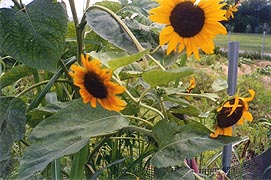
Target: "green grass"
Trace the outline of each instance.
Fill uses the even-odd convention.
[[[240,50],[244,51],[261,52],[263,38],[263,34],[258,34],[240,33],[231,33],[230,40],[231,41],[238,41],[240,44]],[[218,35],[214,41],[215,41],[216,46],[223,48],[227,48],[229,39],[229,35]],[[264,52],[267,53],[271,53],[271,36],[270,34],[266,34],[265,39],[265,47]]]

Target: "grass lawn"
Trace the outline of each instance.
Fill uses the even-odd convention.
[[[236,41],[240,42],[240,50],[246,51],[261,52],[263,38],[263,34],[259,34],[241,33],[231,33],[230,40],[231,41]],[[227,48],[228,45],[229,35],[218,35],[215,40],[216,47],[217,46],[223,48]],[[270,34],[266,34],[265,39],[265,47],[264,52],[267,53],[271,53],[271,36]]]

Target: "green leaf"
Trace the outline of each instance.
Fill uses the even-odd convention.
[[[0,9],[0,27],[5,27],[0,29],[0,50],[28,66],[38,69],[42,69],[54,72],[56,69],[57,63],[64,50],[65,40],[65,36],[67,28],[67,16],[64,3],[54,3],[50,0],[34,0],[33,2],[25,6],[23,10],[16,11],[13,9],[8,9],[6,8]]]
[[[72,168],[71,166],[70,180],[84,179],[83,178],[85,166],[87,162],[89,153],[89,146],[88,144],[84,147],[78,152],[73,155]]]
[[[126,157],[118,160],[116,160],[113,162],[107,165],[101,169],[95,172],[91,178],[91,180],[97,180],[99,175],[101,175],[103,172],[104,171],[110,167],[114,166],[123,162],[129,158],[133,158],[131,156],[130,157]]]
[[[154,155],[151,160],[151,162],[154,166],[158,168],[178,165],[182,164],[185,158],[190,158],[195,156],[204,151],[215,149],[240,139],[232,137],[220,136],[215,139],[209,138],[210,130],[201,124],[196,122],[191,123],[182,126],[178,126],[175,122],[171,121],[159,121],[153,128],[152,135],[158,144],[159,149]]]
[[[25,117],[26,110],[26,106],[24,102],[20,99],[15,98],[11,97],[0,97],[0,145],[1,143],[0,150],[0,161],[6,160],[10,154],[11,149],[13,145],[14,141],[19,140],[23,138],[25,132],[26,116]]]
[[[71,103],[71,104],[40,123],[34,128],[29,138],[31,145],[27,149],[21,160],[19,171],[19,179],[26,179],[35,173],[35,172],[43,170],[50,162],[65,155],[71,154],[77,152],[89,142],[89,138],[111,134],[123,128],[128,126],[129,122],[122,116],[118,113],[112,111],[108,111],[99,106],[97,108],[93,108],[88,104],[83,104],[82,99],[78,99]]]
[[[174,81],[179,78],[183,78],[192,74],[193,74],[194,70],[194,69],[186,67],[183,67],[173,71],[164,71],[158,70],[148,71],[144,73],[143,74],[143,79],[152,86],[152,87],[157,86],[167,85],[170,81]]]
[[[174,97],[167,96],[169,95],[165,95],[163,96],[164,100],[176,103],[182,105],[186,106],[190,106],[191,104],[187,101],[184,99],[178,97],[172,96]],[[175,89],[175,94],[176,92],[177,91],[179,90],[177,88],[173,88]],[[168,93],[167,89],[166,88],[166,93]]]
[[[61,168],[61,164],[60,159],[57,159],[52,162],[51,163],[51,173],[52,179],[56,180],[60,180],[64,178],[62,178]]]
[[[200,109],[195,106],[190,105],[188,106],[180,106],[175,108],[171,108],[170,111],[172,113],[179,113],[184,114],[190,116],[198,117],[201,112],[200,113]]]
[[[19,65],[14,67],[7,72],[1,76],[0,81],[0,89],[1,89],[7,86],[11,85],[15,82],[21,78],[22,78],[29,75],[33,74],[33,69],[29,67],[23,65]]]
[[[96,59],[100,59],[99,60],[106,64],[109,60],[122,57],[124,56],[128,56],[128,53],[124,52],[113,51],[101,52],[92,52],[94,51],[90,52],[90,56],[91,56]]]
[[[106,12],[99,10],[95,9],[91,9],[86,12],[86,17],[87,23],[92,29],[92,30],[104,39],[107,40],[114,45],[127,52],[132,53],[136,53],[137,49],[133,41],[132,40],[126,33],[118,23],[111,15]]]
[[[108,65],[114,70],[118,68],[123,66],[128,65],[138,60],[139,60],[145,55],[149,52],[149,50],[145,50],[143,51],[142,51],[138,53],[136,53],[132,55],[119,58],[108,61]]]
[[[204,97],[209,99],[213,101],[215,101],[220,98],[217,94],[211,93],[201,93],[203,94],[198,94],[198,97]],[[197,94],[193,94],[193,96],[197,97]],[[188,95],[189,97],[189,94]]]
[[[12,148],[15,141],[22,139],[25,133],[26,118],[25,114],[26,110],[26,106],[24,102],[20,99],[19,99],[12,97],[0,97],[0,176],[4,179],[9,179],[7,178],[12,171],[15,163],[14,158],[12,153]]]
[[[224,90],[228,88],[228,84],[227,81],[219,78],[215,80],[212,85],[212,89],[216,92]]]

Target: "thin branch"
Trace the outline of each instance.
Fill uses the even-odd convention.
[[[31,86],[21,92],[15,96],[17,98],[21,96],[31,90],[42,85],[46,84],[51,80],[44,80],[46,81],[42,81]],[[65,79],[60,79],[55,81],[56,82],[61,82],[68,83],[72,85],[74,84],[72,82]]]

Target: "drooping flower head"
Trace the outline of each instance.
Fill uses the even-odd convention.
[[[190,81],[190,85],[189,86],[186,90],[187,93],[191,93],[192,91],[196,86],[196,82],[194,78],[195,77],[191,77]]]
[[[250,97],[244,98],[236,96],[234,99],[231,99],[225,102],[222,106],[217,109],[217,114],[216,119],[217,117],[217,123],[215,132],[210,134],[210,137],[215,138],[219,135],[233,136],[232,135],[232,126],[235,125],[242,125],[244,122],[244,120],[248,121],[252,121],[253,120],[253,116],[252,115],[249,111],[248,102],[252,101],[255,95],[255,94],[254,90],[248,90],[250,94]]]
[[[160,33],[159,38],[161,46],[167,43],[167,54],[169,54],[173,51],[178,52],[182,52],[186,48],[187,57],[193,53],[197,59],[200,59],[198,49],[201,48],[205,53],[209,54],[213,53],[214,49],[214,44],[213,40],[217,34],[225,34],[227,33],[225,28],[219,21],[227,20],[224,15],[226,11],[221,9],[225,4],[220,3],[221,0],[203,0],[199,1],[193,0],[156,0],[161,6],[154,8],[150,10],[150,18],[152,21],[166,25]]]
[[[79,92],[83,99],[84,103],[90,103],[93,108],[97,108],[96,107],[97,100],[101,106],[106,109],[116,111],[118,112],[124,109],[126,105],[126,103],[118,97],[117,98],[116,94],[120,94],[124,92],[125,88],[111,81],[112,73],[109,69],[102,68],[100,61],[95,59],[90,61],[89,55],[81,55],[81,58],[83,66],[77,65],[72,65],[70,74],[73,78],[74,84],[80,88]]]

